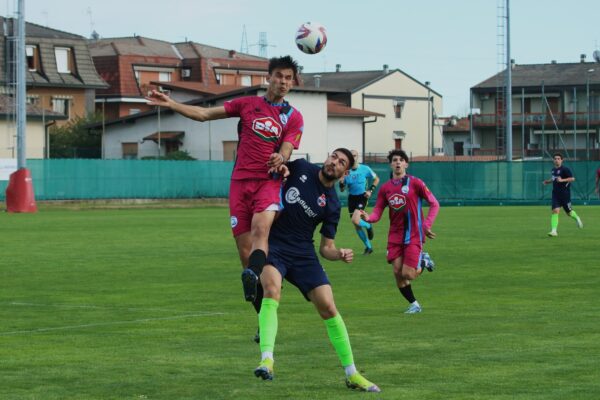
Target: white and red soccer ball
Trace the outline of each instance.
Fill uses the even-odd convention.
[[[320,24],[308,22],[301,25],[296,32],[296,38],[295,40],[298,48],[303,52],[307,54],[316,54],[323,50],[327,42],[327,35],[325,27]]]

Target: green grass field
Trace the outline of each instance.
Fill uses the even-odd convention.
[[[420,315],[404,315],[407,304],[395,287],[390,267],[384,262],[387,220],[376,227],[375,253],[366,258],[347,218],[341,222],[337,244],[357,251],[354,264],[324,263],[335,292],[337,305],[347,324],[358,368],[384,391],[380,394],[355,393],[344,386],[343,374],[319,316],[292,285],[285,285],[279,310],[279,331],[275,353],[275,381],[258,381],[252,372],[259,360],[259,347],[251,341],[258,323],[252,307],[243,301],[239,276],[241,272],[225,208],[90,210],[44,210],[36,214],[0,214],[0,399],[430,399],[600,399],[600,207],[578,207],[586,228],[578,231],[574,222],[561,213],[558,238],[548,238],[550,207],[443,207],[434,229],[439,237],[425,246],[437,263],[437,271],[425,274],[413,285],[424,310]]]

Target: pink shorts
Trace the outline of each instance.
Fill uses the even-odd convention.
[[[282,181],[279,179],[246,179],[242,180],[231,180],[229,199],[231,228],[233,232],[233,236],[236,237],[251,230],[251,224],[253,215],[266,210],[279,211],[281,208],[281,199]]]
[[[419,265],[421,257],[421,252],[422,248],[421,244],[415,243],[404,244],[388,243],[387,252],[387,259],[388,263],[390,263],[397,258],[402,258],[402,264],[407,266],[413,268],[417,269]]]

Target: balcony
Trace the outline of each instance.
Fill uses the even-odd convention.
[[[545,113],[529,113],[525,114],[517,113],[513,113],[512,122],[513,126],[541,127],[543,126],[551,128],[556,123],[559,127],[563,127],[567,128],[571,127],[575,124],[577,128],[581,129],[586,127],[588,123],[588,112],[568,112],[566,113],[553,113],[552,115]],[[499,124],[505,124],[506,120],[505,116],[500,114],[479,114],[473,116],[473,127],[494,127]],[[600,112],[589,112],[589,126],[592,127],[600,126]]]

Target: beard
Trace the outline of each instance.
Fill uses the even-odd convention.
[[[339,179],[339,177],[335,175],[335,169],[333,172],[329,172],[326,167],[326,165],[323,165],[321,169],[321,171],[323,178],[329,182],[333,182]]]

